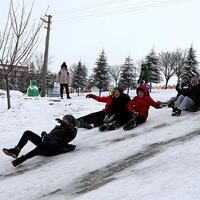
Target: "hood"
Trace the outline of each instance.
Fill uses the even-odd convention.
[[[145,84],[141,84],[137,89],[137,93],[138,95],[138,90],[140,90],[144,91],[145,95],[145,96],[149,96],[149,93],[148,89]]]

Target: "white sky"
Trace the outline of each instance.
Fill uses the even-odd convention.
[[[56,0],[35,0],[33,18],[39,18],[46,10],[49,4],[48,14],[52,15],[52,26],[50,38],[50,55],[54,57],[50,69],[55,72],[59,70],[61,64],[64,60],[70,65],[78,62],[80,58],[86,65],[89,69],[93,68],[97,57],[102,48],[105,49],[108,59],[109,64],[119,64],[123,63],[126,56],[130,55],[135,60],[143,58],[154,47],[156,52],[168,50],[171,51],[177,48],[188,48],[192,43],[198,54],[200,53],[200,26],[197,24],[200,17],[199,7],[200,9],[200,0],[106,0]],[[9,0],[1,0],[1,17],[0,26],[2,28],[8,8]],[[43,39],[40,43],[38,51],[43,53],[44,49],[44,40],[47,29],[43,29],[41,36]],[[24,1],[30,6],[31,0]],[[13,0],[16,2],[21,0]]]

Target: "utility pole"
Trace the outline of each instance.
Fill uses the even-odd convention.
[[[47,33],[45,43],[44,61],[43,65],[42,74],[42,83],[41,96],[44,97],[45,97],[46,91],[46,77],[47,73],[48,57],[49,45],[50,29],[51,20],[52,16],[50,15],[46,15],[48,18],[48,20],[46,20],[42,18],[40,19],[43,20],[47,25],[47,27],[44,27],[47,29]]]

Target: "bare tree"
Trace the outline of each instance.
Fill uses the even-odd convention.
[[[0,35],[0,64],[3,68],[2,72],[0,75],[4,81],[6,86],[7,96],[8,110],[11,106],[10,97],[10,81],[13,77],[18,65],[27,65],[34,52],[37,47],[39,32],[41,28],[43,23],[42,21],[37,22],[31,22],[31,16],[33,7],[33,3],[26,14],[27,6],[23,3],[20,9],[14,7],[13,0],[10,0],[10,4],[6,23],[5,27],[3,31]]]
[[[175,73],[178,79],[178,83],[180,83],[180,79],[182,74],[183,73],[185,68],[187,64],[186,65],[187,57],[187,52],[186,50],[178,49],[177,49],[175,53],[174,51],[174,54],[176,62],[175,69]]]
[[[115,88],[118,84],[119,78],[120,77],[121,69],[122,66],[120,65],[116,65],[112,66],[109,66],[108,72],[109,70],[110,77],[114,82],[115,84]]]
[[[163,52],[159,53],[158,61],[158,65],[165,78],[166,81],[165,86],[167,88],[168,83],[170,79],[175,73],[176,61],[176,57],[174,52]]]

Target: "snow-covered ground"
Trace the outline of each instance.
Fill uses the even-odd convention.
[[[178,117],[172,117],[170,108],[165,108],[158,110],[151,107],[147,123],[125,133],[122,128],[114,131],[100,133],[97,128],[91,130],[79,129],[77,138],[71,143],[77,145],[76,151],[53,157],[45,157],[39,156],[24,162],[21,166],[14,168],[11,164],[11,158],[0,152],[0,200],[20,200],[24,199],[35,200],[39,199],[46,200],[68,200],[72,199],[81,200],[197,200],[200,199],[200,117],[200,112],[188,113],[184,112],[182,116]],[[101,109],[105,106],[91,99],[86,99],[85,95],[77,96],[72,94],[72,99],[66,99],[56,102],[57,98],[31,98],[15,91],[11,91],[11,98],[12,108],[7,111],[6,106],[5,92],[0,89],[0,148],[15,146],[22,134],[26,130],[31,130],[39,134],[43,131],[50,131],[56,124],[55,118],[60,117],[66,114],[73,114],[76,118]],[[153,91],[151,95],[155,100],[160,100],[165,101],[177,93],[173,90],[166,90],[162,91]],[[22,150],[22,154],[27,152],[34,147],[30,143]],[[131,98],[136,93],[131,90]]]

